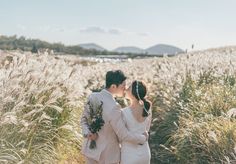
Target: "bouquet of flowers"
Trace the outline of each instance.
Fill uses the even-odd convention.
[[[92,99],[94,100],[89,100],[87,104],[89,109],[89,114],[88,123],[89,129],[91,133],[95,134],[101,129],[105,122],[104,121],[102,117],[102,113],[103,109],[102,107],[103,103],[102,101],[98,101],[97,99]],[[89,148],[92,149],[96,148],[96,141],[94,140],[93,139],[90,143]]]

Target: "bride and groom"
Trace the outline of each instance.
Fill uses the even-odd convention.
[[[119,70],[114,71],[108,71],[106,74],[106,87],[102,91],[93,93],[89,96],[88,101],[95,98],[102,102],[102,118],[105,122],[101,129],[95,134],[91,133],[88,125],[89,109],[85,106],[81,119],[81,125],[84,138],[84,142],[82,146],[82,154],[86,156],[86,164],[149,164],[151,156],[148,141],[148,132],[150,128],[151,120],[151,102],[145,99],[147,89],[144,83],[140,81],[133,81],[131,85],[126,89],[126,78],[123,72]],[[122,97],[124,96],[131,101],[128,107],[121,109],[121,107],[114,98],[115,96]],[[96,140],[96,148],[92,149],[88,146],[92,140]]]

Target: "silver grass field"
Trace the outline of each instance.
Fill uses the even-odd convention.
[[[148,97],[152,100],[153,104],[152,110],[153,118],[149,141],[152,155],[152,163],[172,163],[183,164],[192,163],[196,164],[213,163],[236,163],[236,47],[224,47],[222,48],[192,52],[172,57],[118,60],[107,60],[92,58],[83,58],[71,55],[51,55],[46,53],[38,54],[33,54],[29,52],[13,51],[0,51],[0,163],[72,163],[85,163],[80,151],[82,140],[81,131],[79,123],[80,117],[86,97],[94,90],[101,88],[104,84],[105,73],[109,70],[122,69],[128,77],[128,83],[135,79],[142,80],[147,83],[149,91]],[[127,105],[126,101],[120,100],[122,105]]]

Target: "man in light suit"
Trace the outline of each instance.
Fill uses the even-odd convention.
[[[108,71],[106,75],[106,88],[99,92],[93,93],[89,96],[88,101],[91,100],[96,99],[103,102],[103,107],[102,105],[103,111],[102,116],[105,123],[101,129],[97,134],[92,134],[89,130],[88,124],[87,120],[89,116],[89,111],[87,106],[85,106],[81,119],[82,132],[85,138],[82,148],[82,154],[84,154],[86,158],[86,164],[118,164],[120,161],[120,146],[119,142],[124,141],[132,142],[136,144],[144,144],[147,140],[147,134],[138,134],[130,133],[127,129],[122,119],[121,111],[121,107],[114,98],[114,96],[118,96],[122,97],[124,94],[126,83],[126,78],[122,71],[118,70],[116,71]],[[91,140],[96,140],[97,147],[94,149],[90,149],[89,146]]]

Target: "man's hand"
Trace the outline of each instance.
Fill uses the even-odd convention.
[[[98,134],[96,133],[89,133],[87,136],[88,139],[91,140],[96,140],[98,138]]]

